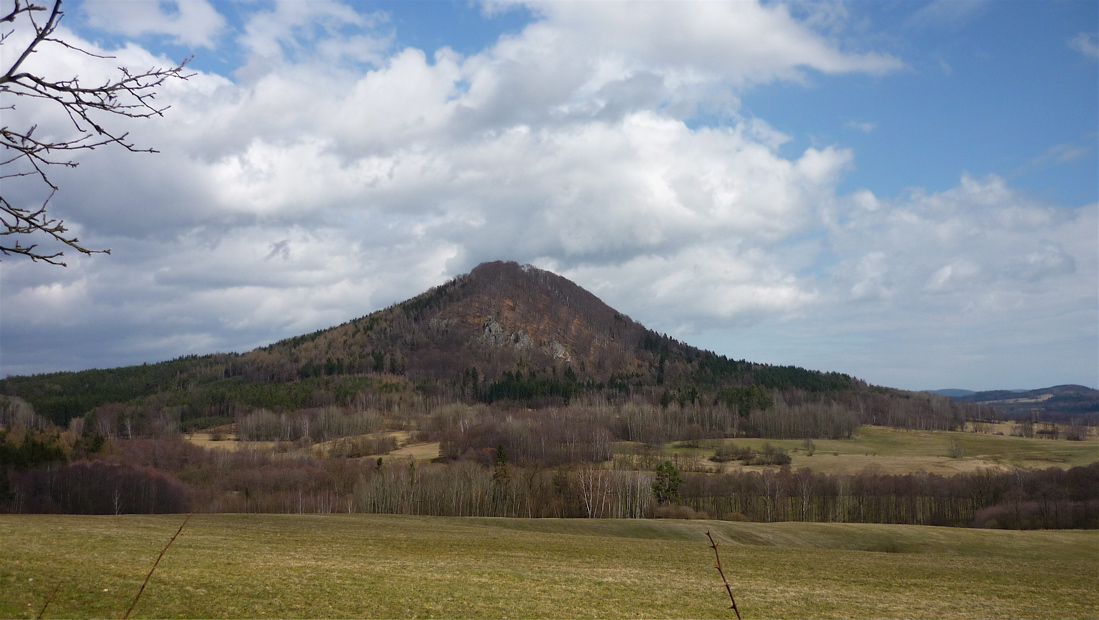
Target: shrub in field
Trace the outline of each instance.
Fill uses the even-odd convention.
[[[791,463],[792,459],[784,448],[772,446],[770,443],[766,443],[762,453],[757,454],[746,462],[750,465],[787,465]]]
[[[703,511],[697,511],[688,506],[682,505],[663,505],[654,509],[654,517],[666,519],[680,519],[689,520],[696,519],[707,520],[711,518],[710,515]]]
[[[756,454],[750,447],[738,447],[732,444],[719,446],[715,451],[715,454],[709,458],[710,462],[723,463],[733,461],[748,461]]]
[[[708,459],[713,462],[722,463],[733,461],[741,461],[748,465],[786,465],[792,462],[792,459],[785,449],[766,443],[762,452],[757,452],[749,447],[738,447],[734,445],[720,446],[715,450],[715,454]]]

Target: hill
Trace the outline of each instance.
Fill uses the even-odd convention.
[[[256,380],[290,380],[323,375],[380,372],[402,375],[413,382],[457,386],[463,395],[488,399],[528,400],[538,396],[567,396],[579,389],[601,386],[628,392],[631,386],[750,385],[779,388],[792,387],[815,391],[853,388],[858,382],[846,374],[816,372],[789,366],[773,366],[736,361],[688,345],[648,329],[608,305],[578,285],[558,275],[526,265],[509,262],[484,263],[471,271],[408,301],[330,329],[279,342],[241,357],[232,372]]]
[[[929,393],[955,398],[967,396],[974,394],[975,392],[971,390],[959,389],[941,389],[939,390],[925,390]]]
[[[866,384],[847,375],[737,361],[705,351],[645,328],[571,281],[550,272],[509,262],[484,263],[470,272],[411,299],[338,326],[283,340],[244,354],[225,353],[185,357],[158,364],[0,379],[0,394],[20,397],[55,423],[62,424],[107,403],[126,403],[160,394],[164,403],[184,407],[184,418],[230,418],[239,405],[289,410],[343,402],[362,392],[399,392],[411,390],[446,401],[509,402],[531,406],[566,403],[580,394],[603,393],[614,399],[646,388],[664,401],[696,402],[704,395],[745,411],[771,400],[764,390],[817,393],[871,390]]]
[[[603,383],[615,376],[644,374],[655,368],[655,360],[660,351],[680,362],[698,358],[702,352],[644,328],[571,281],[546,271],[513,263],[495,262],[482,264],[470,272],[400,304],[330,329],[276,343],[243,356],[234,372],[258,380],[289,380],[300,377],[352,373],[387,372],[405,376],[414,381],[466,381],[475,369],[477,381],[496,381],[516,370],[537,374],[570,369],[579,377]]]

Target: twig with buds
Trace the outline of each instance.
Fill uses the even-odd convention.
[[[718,552],[718,546],[708,530],[706,534],[710,541],[715,553],[716,563],[715,567],[718,571],[723,581],[724,586],[729,595],[731,603],[731,608],[736,614],[738,620],[742,620],[731,589],[731,586],[725,576],[723,571]]]

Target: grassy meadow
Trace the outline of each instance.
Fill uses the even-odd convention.
[[[1099,618],[1099,531],[1010,531],[882,525],[646,520],[560,520],[412,517],[380,515],[249,515],[195,514],[161,562],[131,617],[628,618],[632,617],[733,618],[705,533],[713,532],[744,618]],[[184,520],[182,515],[132,516],[1,515],[0,526],[0,618],[35,618],[56,588],[43,617],[122,617],[159,553]]]
[[[804,439],[783,440],[754,438],[719,440],[723,443],[760,450],[768,443],[789,451],[792,469],[807,468],[823,474],[856,473],[869,468],[886,474],[905,474],[923,471],[945,475],[975,471],[980,468],[1009,468],[1042,469],[1053,467],[1066,468],[1087,465],[1099,460],[1099,435],[1090,434],[1084,442],[1010,436],[1010,424],[1002,424],[996,429],[1003,434],[951,431],[915,431],[879,426],[860,426],[852,439],[814,439],[812,454],[807,450]],[[701,448],[671,447],[669,451],[697,460],[700,468],[713,469],[718,468],[706,460],[714,454],[713,442],[704,440]],[[952,456],[952,445],[955,441],[961,449],[961,457]],[[735,463],[729,463],[725,468],[743,468]]]

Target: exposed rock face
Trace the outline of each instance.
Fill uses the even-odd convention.
[[[549,343],[549,348],[554,357],[566,361],[571,361],[572,357],[566,347],[554,340]]]
[[[485,321],[482,342],[490,346],[503,347],[513,347],[521,351],[529,349],[535,346],[534,342],[528,334],[524,332],[509,332],[491,316]]]

